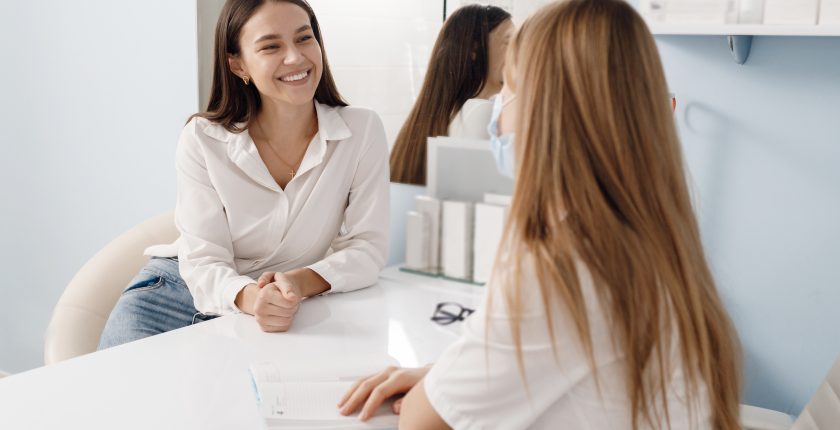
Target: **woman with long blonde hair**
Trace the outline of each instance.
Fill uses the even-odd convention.
[[[500,129],[492,134],[500,169],[515,174],[516,184],[505,238],[498,254],[485,308],[467,320],[464,335],[446,350],[434,367],[417,369],[390,369],[359,382],[341,401],[342,412],[349,413],[361,407],[363,420],[388,396],[410,391],[395,407],[407,427],[625,429],[739,429],[740,355],[737,337],[717,291],[704,254],[685,179],[682,154],[669,105],[664,74],[652,35],[633,8],[621,0],[571,0],[550,4],[526,21],[512,42],[508,55],[506,85],[496,103]]]

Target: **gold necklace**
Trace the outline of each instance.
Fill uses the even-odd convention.
[[[296,172],[292,165],[285,161],[274,148],[273,145],[264,130],[259,121],[256,121],[256,124],[262,137],[271,151],[279,161],[283,163],[289,170],[288,174],[291,179],[296,175]]]

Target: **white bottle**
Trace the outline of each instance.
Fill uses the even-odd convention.
[[[817,13],[819,5],[819,0],[766,0],[764,8],[764,24],[812,25],[817,23]]]
[[[406,235],[406,258],[405,267],[417,271],[429,272],[431,268],[430,259],[430,248],[429,221],[426,214],[410,210],[407,214]]]
[[[427,231],[429,236],[428,241],[429,253],[428,272],[434,274],[440,273],[441,261],[440,263],[441,209],[441,201],[435,198],[428,196],[422,195],[415,198],[415,211],[426,215],[428,223]]]
[[[731,23],[734,16],[736,16],[735,0],[666,0],[665,15],[665,21],[670,23],[693,24],[698,24],[702,23],[711,24],[722,24]]]
[[[821,25],[840,25],[840,0],[821,0],[819,23]]]
[[[647,20],[653,22],[662,22],[665,18],[666,0],[641,0],[639,10],[642,16]]]
[[[740,0],[738,14],[738,24],[763,24],[764,4],[764,0]]]
[[[442,214],[441,259],[443,275],[447,277],[464,280],[471,280],[472,276],[473,239],[473,213],[474,207],[472,203],[455,201],[444,201]]]

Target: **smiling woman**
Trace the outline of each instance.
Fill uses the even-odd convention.
[[[263,331],[287,331],[303,298],[327,292],[349,291],[374,284],[387,256],[388,206],[388,177],[387,146],[381,121],[371,110],[347,107],[335,86],[325,55],[318,21],[309,5],[303,0],[227,0],[217,23],[213,84],[207,111],[193,115],[183,130],[176,155],[178,190],[175,219],[181,237],[174,243],[152,247],[145,252],[153,258],[125,290],[106,324],[99,348],[112,346],[199,322],[220,315],[243,312],[255,316]]]

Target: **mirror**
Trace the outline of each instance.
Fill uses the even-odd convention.
[[[324,47],[340,92],[351,104],[374,109],[382,119],[389,144],[392,148],[399,132],[421,92],[434,46],[445,19],[461,7],[472,4],[492,5],[517,16],[527,13],[546,0],[506,0],[484,1],[456,0],[357,0],[350,2],[343,0],[308,0],[318,16],[324,39]],[[201,0],[198,4],[199,105],[203,109],[207,103],[212,74],[213,38],[216,21],[225,0]],[[485,100],[489,94],[480,94]]]

